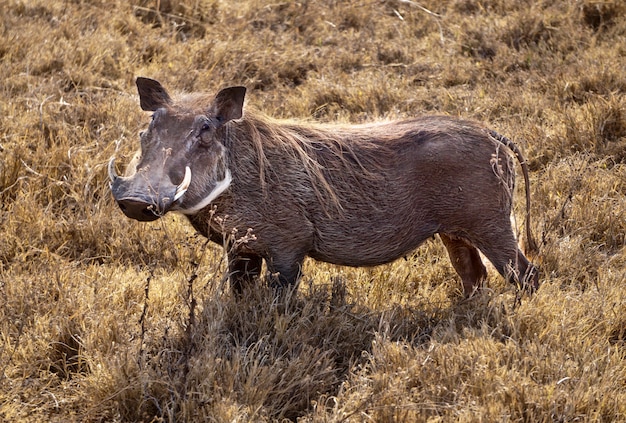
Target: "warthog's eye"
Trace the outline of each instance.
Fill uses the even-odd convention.
[[[214,134],[216,127],[215,123],[208,117],[204,115],[196,116],[193,126],[192,132],[200,144],[205,147],[211,146],[213,144]]]
[[[211,144],[212,138],[211,133],[215,128],[212,122],[204,118],[198,125],[198,138],[201,143],[206,146]]]

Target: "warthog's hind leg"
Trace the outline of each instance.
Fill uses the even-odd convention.
[[[448,254],[454,268],[461,278],[465,296],[469,297],[475,290],[479,288],[487,276],[487,271],[480,257],[478,250],[468,242],[461,238],[456,237],[440,233],[440,237],[448,252]]]
[[[474,240],[481,252],[487,257],[502,276],[511,283],[515,285],[519,288],[533,293],[539,287],[539,276],[537,268],[533,265],[519,249],[512,228],[502,226],[500,231],[486,231],[482,234],[480,239]]]

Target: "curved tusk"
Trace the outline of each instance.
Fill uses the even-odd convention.
[[[115,181],[118,177],[118,176],[115,170],[115,158],[113,155],[110,160],[108,166],[108,174],[111,181],[111,182],[115,182]]]
[[[178,185],[174,198],[174,201],[178,200],[181,197],[185,194],[188,189],[190,185],[191,179],[191,171],[189,166],[186,166],[184,179],[183,180],[180,185]]]

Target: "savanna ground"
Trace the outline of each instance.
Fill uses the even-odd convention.
[[[622,1],[384,0],[275,2],[210,0],[113,1],[0,0],[0,421],[273,421],[287,419],[310,422],[413,421],[626,421],[626,6]],[[467,301],[439,239],[430,241],[411,256],[384,267],[354,269],[307,262],[298,293],[279,301],[263,286],[240,301],[232,297],[224,277],[224,252],[195,234],[183,217],[173,215],[147,225],[126,219],[110,196],[105,163],[116,152],[120,163],[128,161],[148,118],[139,108],[133,79],[138,75],[157,78],[172,90],[211,91],[236,83],[249,87],[247,104],[276,117],[359,122],[427,114],[446,114],[479,120],[517,141],[527,156],[531,170],[533,229],[541,248],[533,260],[541,269],[542,288],[533,296],[521,295],[492,269],[484,291]],[[523,222],[522,178],[518,178],[515,220]]]

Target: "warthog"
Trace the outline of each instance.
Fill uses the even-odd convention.
[[[526,184],[526,218],[527,240],[531,242],[529,206],[528,169],[519,149],[508,139],[473,122],[442,116],[425,116],[400,121],[358,125],[326,125],[273,120],[249,109],[243,114],[245,87],[224,88],[215,97],[202,94],[186,94],[174,101],[158,81],[146,78],[136,79],[142,110],[153,112],[151,124],[140,135],[141,147],[123,177],[117,175],[113,157],[108,165],[112,194],[126,216],[141,221],[152,221],[173,210],[186,215],[193,227],[214,242],[229,246],[229,273],[231,286],[237,293],[260,274],[263,258],[271,275],[270,281],[280,287],[296,284],[306,255],[320,261],[349,266],[372,266],[390,262],[405,255],[438,233],[460,278],[467,296],[486,278],[487,272],[481,260],[479,250],[490,260],[500,274],[513,283],[537,289],[538,272],[519,249],[510,220],[515,173],[511,150],[521,164]]]

